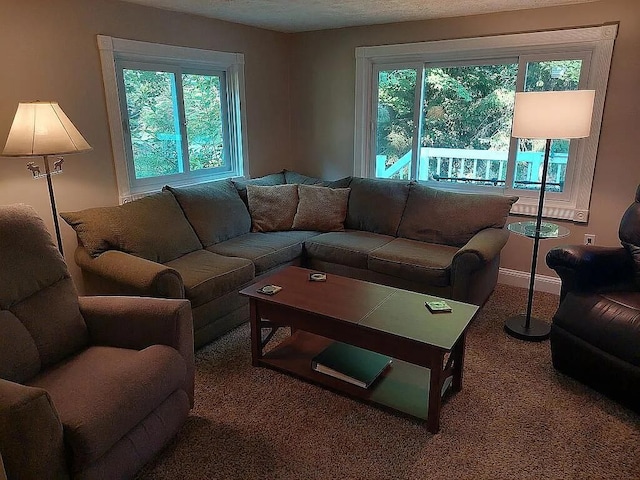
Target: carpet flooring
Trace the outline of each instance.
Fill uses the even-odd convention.
[[[430,434],[423,424],[358,402],[276,372],[250,366],[249,325],[244,325],[196,352],[196,404],[187,422],[171,444],[138,474],[138,480],[157,479],[408,479],[640,479],[640,417],[596,392],[552,369],[549,342],[527,343],[508,336],[503,331],[504,318],[522,312],[526,305],[526,290],[499,285],[470,328],[467,343],[463,390],[444,403],[439,434]],[[534,315],[550,320],[558,304],[558,296],[536,292],[534,299]]]

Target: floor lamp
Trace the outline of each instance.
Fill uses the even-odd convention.
[[[519,339],[530,341],[541,341],[549,337],[551,325],[531,316],[535,277],[547,175],[551,143],[552,139],[562,139],[581,138],[589,136],[595,92],[591,90],[574,90],[572,91],[523,92],[516,93],[514,109],[512,136],[517,138],[538,139],[546,140],[534,239],[527,308],[526,314],[517,315],[508,319],[504,327],[507,333]]]
[[[51,176],[62,172],[63,157],[59,157],[55,162],[51,171],[48,157],[52,155],[57,156],[88,151],[92,148],[86,141],[56,102],[35,102],[31,103],[19,103],[3,152],[1,156],[22,157],[43,156],[45,172],[41,174],[40,167],[34,162],[30,162],[26,165],[35,179],[46,177],[59,252],[63,255],[63,249]]]

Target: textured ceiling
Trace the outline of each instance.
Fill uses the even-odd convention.
[[[131,2],[176,11],[190,13],[283,32],[296,32],[427,19],[460,16],[552,6],[594,2],[599,0],[124,0]]]

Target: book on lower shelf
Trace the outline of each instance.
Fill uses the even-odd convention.
[[[358,386],[362,388],[368,388],[378,377],[392,362],[392,358],[381,354],[351,345],[340,342],[334,342],[317,355],[312,360],[312,369]]]

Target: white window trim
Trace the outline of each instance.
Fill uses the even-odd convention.
[[[372,141],[375,124],[371,109],[374,65],[381,63],[388,64],[394,63],[429,62],[482,59],[507,56],[538,55],[589,50],[592,54],[586,88],[596,90],[590,137],[578,141],[577,156],[581,160],[574,179],[570,198],[546,198],[543,213],[544,217],[571,220],[578,222],[588,222],[589,206],[610,66],[614,43],[617,33],[617,25],[602,26],[528,33],[379,46],[356,47],[355,51],[356,61],[355,122],[354,149],[354,175],[364,177],[372,176]],[[536,215],[538,200],[534,197],[522,197],[512,207],[511,214]]]
[[[222,70],[226,72],[230,145],[229,146],[232,168],[238,177],[249,171],[246,125],[246,115],[242,107],[246,104],[244,82],[244,55],[240,53],[221,52],[122,39],[98,34],[97,39],[100,54],[116,175],[120,204],[158,190],[167,183],[167,177],[158,177],[157,181],[151,181],[142,186],[133,187],[127,163],[124,122],[120,109],[121,101],[117,84],[116,59],[162,63],[168,60],[174,60],[193,67]],[[191,177],[171,179],[171,185],[178,186],[215,180],[228,177],[228,173],[217,172],[209,175],[195,175]]]

